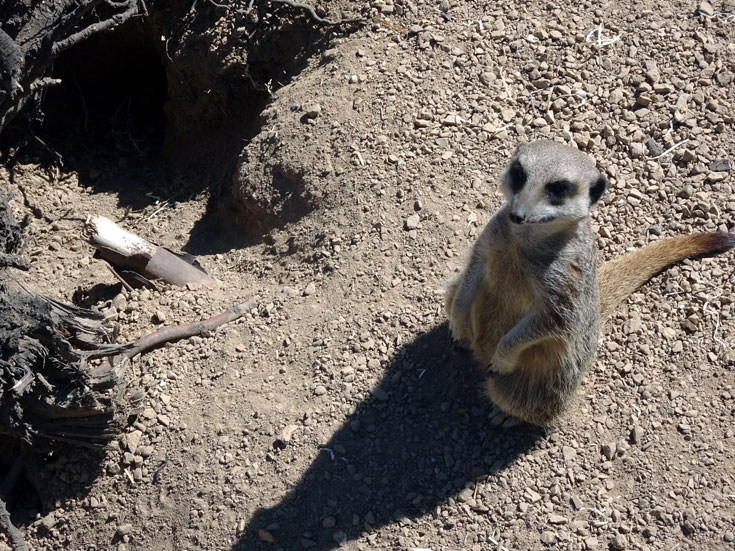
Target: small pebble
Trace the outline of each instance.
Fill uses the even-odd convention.
[[[616,445],[613,441],[612,443],[606,443],[601,446],[601,452],[604,457],[608,460],[612,460],[614,458],[616,451]]]
[[[269,531],[262,529],[258,529],[258,535],[261,540],[268,543],[274,543],[276,542],[275,538]]]
[[[331,516],[327,516],[323,518],[322,522],[322,526],[325,528],[333,528],[336,524],[336,519]]]
[[[627,549],[628,544],[627,539],[624,535],[616,535],[612,542],[612,545],[615,550],[620,551]]]
[[[552,531],[544,531],[541,535],[541,540],[543,544],[550,545],[556,542],[556,536],[554,532]]]
[[[549,517],[549,522],[552,524],[566,524],[570,521],[565,517],[561,515],[555,514],[551,514]]]
[[[405,223],[405,229],[410,230],[418,229],[420,226],[420,218],[418,214],[414,214],[406,218]]]
[[[116,534],[120,537],[126,536],[127,535],[131,533],[133,528],[132,524],[126,523],[128,524],[123,524],[119,526],[116,530]]]
[[[389,399],[389,395],[386,391],[379,387],[374,387],[374,388],[370,390],[370,392],[377,400],[385,402]]]
[[[726,159],[718,159],[709,163],[708,166],[709,170],[713,172],[730,172],[730,162]]]
[[[322,109],[320,104],[316,103],[308,106],[304,109],[306,118],[316,118],[321,113]]]

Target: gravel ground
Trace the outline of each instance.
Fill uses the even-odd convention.
[[[101,160],[95,176],[109,185],[89,184],[88,175],[29,162],[1,170],[2,185],[15,193],[16,219],[29,214],[31,271],[17,275],[37,290],[70,302],[73,294],[119,293],[99,302],[123,343],[164,325],[204,319],[252,297],[258,307],[216,332],[154,350],[132,365],[132,376],[147,391],[146,409],[103,457],[69,449],[42,460],[36,470],[45,493],[16,511],[33,550],[256,550],[345,549],[349,550],[732,549],[735,544],[735,308],[732,254],[684,262],[655,278],[618,309],[601,340],[600,352],[568,417],[552,432],[525,426],[508,430],[488,426],[491,405],[481,392],[482,374],[467,357],[451,352],[442,306],[443,287],[460,268],[471,243],[501,202],[496,177],[517,143],[543,137],[575,144],[595,158],[612,185],[592,215],[601,261],[667,236],[714,230],[735,231],[732,167],[735,162],[735,4],[656,1],[566,4],[553,0],[509,3],[389,0],[364,3],[321,2],[333,18],[362,9],[372,22],[352,34],[337,36],[290,81],[275,91],[260,117],[261,129],[244,148],[232,184],[240,226],[203,224],[213,213],[205,195],[157,212],[145,167]],[[176,250],[196,242],[201,263],[222,283],[214,289],[118,292],[112,275],[79,239],[79,218],[93,211],[111,217],[145,237]],[[130,196],[143,198],[143,206],[127,209]],[[250,246],[232,246],[246,231]]]

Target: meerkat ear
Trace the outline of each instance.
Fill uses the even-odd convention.
[[[590,188],[589,195],[590,193],[590,205],[594,205],[600,198],[607,189],[607,180],[604,175],[600,175],[600,176],[597,180]]]

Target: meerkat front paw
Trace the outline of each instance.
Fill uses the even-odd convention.
[[[450,352],[454,355],[461,355],[466,353],[470,350],[466,342],[457,340],[450,336]]]
[[[449,323],[449,330],[451,339],[459,343],[466,343],[467,341],[468,331],[467,324],[461,323],[455,318],[450,318]]]
[[[512,372],[515,366],[515,365],[511,358],[507,356],[502,356],[496,351],[493,357],[489,366],[490,370],[499,374],[507,374]]]

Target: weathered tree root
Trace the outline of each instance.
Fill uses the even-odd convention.
[[[310,5],[292,0],[270,0],[271,2],[284,4],[301,9],[306,10],[314,20],[320,23],[328,25],[337,25],[357,23],[364,23],[366,20],[360,17],[341,19],[335,21],[323,18],[317,15],[314,7]]]
[[[100,365],[93,369],[91,374],[93,378],[99,381],[104,381],[111,377],[116,367],[140,354],[164,343],[201,334],[206,331],[211,331],[224,324],[237,320],[256,305],[252,302],[247,302],[235,306],[224,312],[203,321],[173,326],[164,327],[140,338],[124,351],[110,358],[104,360]]]
[[[5,501],[0,498],[0,525],[7,533],[11,541],[14,551],[28,551],[28,547],[20,530],[14,525],[12,523]]]
[[[142,3],[139,7],[138,0],[126,0],[122,2],[114,2],[108,1],[107,5],[117,8],[122,8],[123,11],[115,14],[108,19],[94,23],[64,39],[54,43],[51,49],[51,53],[55,58],[61,52],[99,32],[110,30],[118,26],[132,18],[133,16],[145,14],[145,7]],[[93,2],[89,4],[90,9],[97,2]]]
[[[27,546],[19,529],[12,524],[5,500],[9,497],[17,480],[26,458],[26,451],[21,451],[16,457],[14,462],[4,480],[0,492],[0,526],[6,530],[16,551],[21,550],[27,550]]]
[[[13,36],[7,34],[8,29],[0,30],[0,134],[27,104],[38,103],[43,89],[59,83],[59,79],[51,78],[52,67],[60,53],[98,33],[109,31],[136,17],[143,17],[147,15],[145,0],[26,0],[24,4],[25,10],[18,14]],[[17,0],[6,2],[0,1],[5,16]]]

